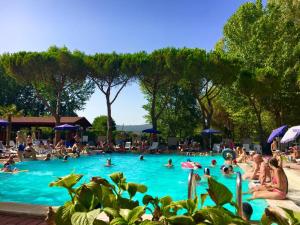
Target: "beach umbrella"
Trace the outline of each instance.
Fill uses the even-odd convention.
[[[153,128],[148,128],[150,129],[146,129],[141,132],[145,133],[158,134],[162,133],[161,132]]]
[[[288,130],[283,137],[280,142],[281,143],[287,143],[296,139],[300,134],[300,126],[295,126],[293,127],[292,127],[289,129]]]
[[[74,125],[64,124],[62,125],[61,125],[54,127],[54,130],[62,130],[60,131],[69,130],[78,130],[79,128],[79,126],[78,125],[72,126]]]
[[[0,126],[6,126],[10,123],[8,121],[0,119]]]
[[[211,129],[204,129],[202,132],[202,134],[206,134],[209,135],[209,143],[210,149],[212,149],[211,144],[211,134],[217,134],[222,132],[217,130]]]
[[[284,135],[286,131],[288,126],[287,125],[283,125],[285,126],[282,126],[273,130],[268,139],[267,142],[270,143],[277,137],[283,136]]]

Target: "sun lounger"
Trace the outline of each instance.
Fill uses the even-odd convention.
[[[125,147],[125,151],[126,150],[130,151],[131,149],[131,142],[126,142],[125,145],[124,149]]]
[[[158,142],[153,142],[152,144],[148,149],[149,151],[153,151],[158,150]]]

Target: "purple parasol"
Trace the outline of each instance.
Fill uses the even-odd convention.
[[[285,125],[283,126],[282,126],[278,128],[273,130],[268,139],[267,142],[270,143],[277,137],[283,136],[287,130],[287,127],[289,126]]]

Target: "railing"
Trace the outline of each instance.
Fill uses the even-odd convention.
[[[195,193],[196,185],[194,183],[194,173],[193,171],[195,170],[191,169],[188,179],[188,198],[191,199],[193,198],[193,194]]]
[[[238,208],[238,215],[242,216],[242,179],[241,174],[240,172],[236,172],[237,177],[236,178],[236,201]]]

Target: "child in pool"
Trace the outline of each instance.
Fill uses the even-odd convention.
[[[113,165],[111,162],[111,158],[108,158],[106,162],[106,165],[104,166],[109,167]]]
[[[169,167],[173,167],[172,160],[173,159],[169,159],[168,162],[168,164],[165,164],[165,166],[171,168]]]

